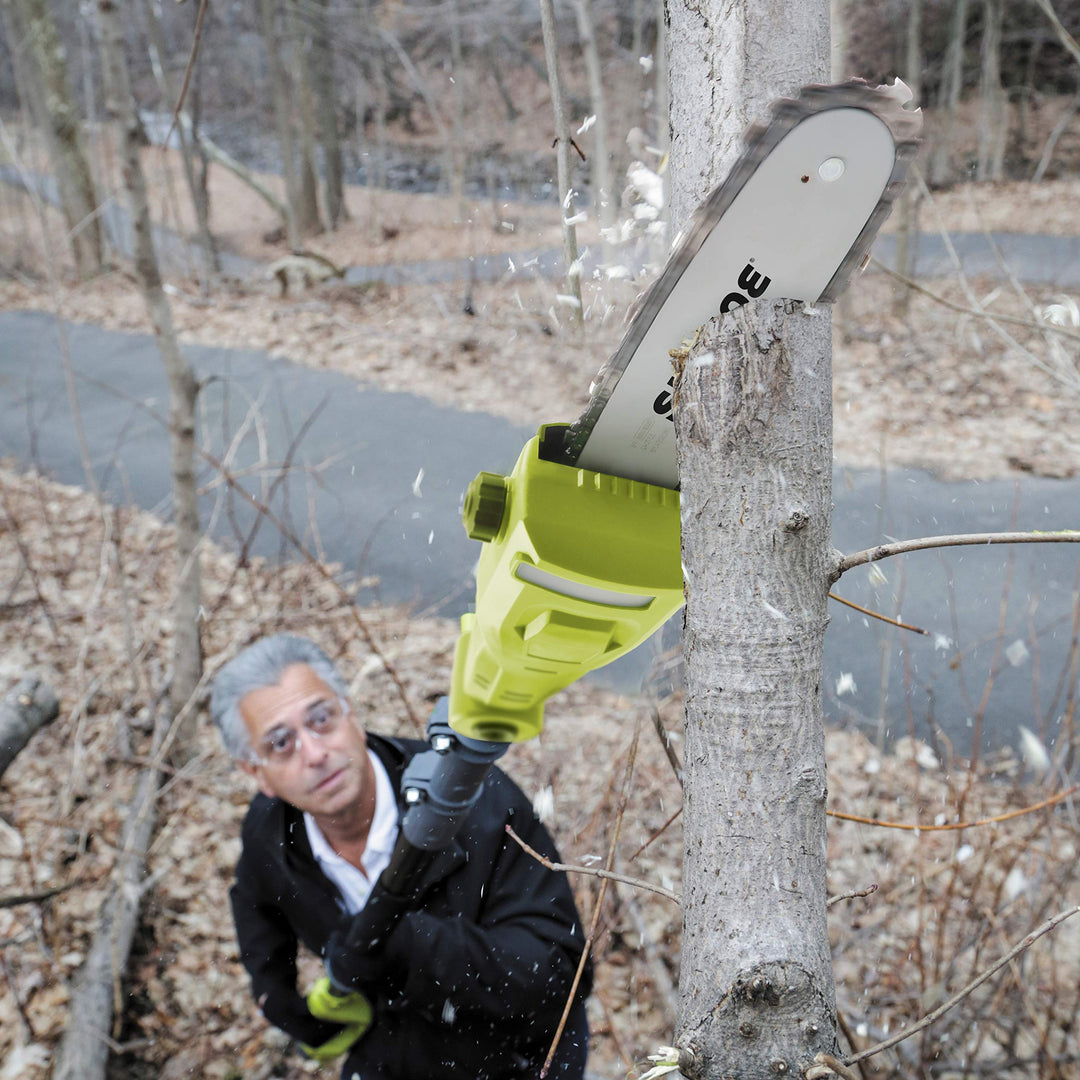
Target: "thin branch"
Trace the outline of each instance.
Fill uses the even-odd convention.
[[[902,629],[909,630],[925,636],[931,636],[930,631],[884,615],[843,598],[830,591],[828,597],[861,613]]]
[[[850,1066],[894,1046],[936,1022],[939,1018],[958,1004],[1017,956],[1028,949],[1033,943],[1067,919],[1080,912],[1080,905],[1059,913],[1025,936],[1017,945],[985,971],[970,982],[958,993],[930,1013],[917,1023],[903,1030],[896,1035],[845,1060],[845,1064]]]
[[[832,897],[827,900],[827,907],[830,907],[845,900],[869,896],[877,892],[879,887],[877,883],[873,883],[863,890],[854,891]]]
[[[676,903],[680,903],[680,895],[663,887],[641,879],[637,879],[604,869],[554,862],[534,849],[518,836],[508,823],[505,828],[508,835],[528,854],[548,869],[559,872],[577,873],[620,882],[638,888],[659,894]]]
[[[826,814],[837,819],[875,826],[916,832],[953,831],[999,823],[1056,805],[1080,789],[1080,783],[1038,803],[988,818],[972,821],[930,825],[892,822],[878,819],[873,819],[830,810]]]
[[[582,978],[595,937],[609,880],[602,880],[594,906],[586,939],[572,985],[561,1017],[545,1060],[539,1074],[539,1080],[545,1080],[560,1042]],[[606,869],[610,871],[614,861],[629,794],[636,758],[640,734],[640,713],[636,720],[633,738],[629,751],[626,771],[606,860]]]
[[[1040,531],[961,534],[919,538],[882,545],[844,556],[837,565],[837,578],[854,567],[908,552],[944,547],[1028,543],[1080,542],[1080,531],[1067,529],[1053,532]]]
[[[667,830],[670,826],[683,812],[683,808],[681,805],[664,823],[659,829],[655,832],[629,857],[628,862],[633,862],[638,856]]]
[[[859,1080],[858,1076],[842,1062],[833,1056],[825,1053],[820,1053],[815,1056],[815,1065],[806,1071],[805,1076],[806,1080],[818,1080],[833,1075],[838,1076],[845,1080]]]
[[[209,0],[201,0],[200,7],[196,17],[192,46],[185,72],[179,96],[175,107],[170,128],[162,145],[167,146],[170,138],[177,125],[189,87],[200,44],[203,24],[208,7]]]
[[[683,766],[677,752],[672,744],[670,734],[665,727],[658,708],[654,706],[651,709],[654,727],[659,737],[667,758],[673,770],[675,777],[682,789],[683,783]]]
[[[63,893],[81,883],[83,879],[79,878],[65,884],[35,893],[0,896],[0,910],[11,908],[28,904],[41,902]]]
[[[1049,332],[1062,337],[1080,341],[1080,332],[1066,327],[1037,321],[1019,316],[1012,316],[996,312],[992,313],[952,301],[928,288],[917,281],[895,270],[876,259],[871,259],[872,263],[875,267],[912,290],[951,311],[997,322],[1006,323],[1044,332]]]

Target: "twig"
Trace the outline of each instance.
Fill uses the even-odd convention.
[[[170,128],[166,135],[163,145],[167,146],[170,138],[177,125],[189,87],[200,44],[203,24],[209,0],[201,0],[193,35],[193,41],[180,92],[174,111]]]
[[[859,1080],[858,1076],[842,1062],[830,1054],[820,1053],[814,1057],[815,1065],[806,1071],[804,1075],[807,1080],[815,1080],[833,1075],[838,1076],[845,1080]]]
[[[990,314],[983,310],[952,301],[924,286],[917,281],[895,270],[876,259],[871,259],[872,265],[912,290],[925,296],[932,301],[954,312],[1040,331],[1046,331],[1065,338],[1080,340],[1080,332],[1066,327],[1037,321],[1032,319],[995,312]]]
[[[628,862],[632,862],[648,847],[666,831],[675,820],[679,817],[683,810],[681,805],[664,823],[659,829],[655,832],[629,857]]]
[[[21,997],[18,992],[13,976],[7,964],[3,950],[0,950],[0,963],[19,1014],[28,1035],[32,1042],[38,1038]]]
[[[827,815],[842,820],[880,827],[897,829],[916,832],[949,831],[960,830],[998,823],[1055,805],[1068,797],[1080,789],[1079,783],[1038,803],[991,817],[973,821],[926,825],[924,824],[901,823],[863,817],[832,810],[827,811]]]
[[[666,755],[672,767],[675,776],[681,788],[683,784],[683,766],[676,751],[671,742],[670,734],[665,727],[658,708],[652,706],[651,710],[654,727],[659,737]]]
[[[424,726],[410,702],[400,674],[379,645],[366,621],[360,614],[348,593],[330,570],[318,560],[292,528],[268,507],[253,496],[243,487],[223,462],[205,449],[196,445],[195,453],[220,474],[225,483],[256,512],[266,517],[288,543],[293,545],[302,558],[335,590],[346,604],[352,618],[368,648],[380,660],[394,685],[407,716],[417,730],[422,730]],[[110,393],[147,414],[168,430],[173,429],[170,421],[145,402],[105,382],[86,376],[79,376],[86,382]]]
[[[871,617],[902,629],[909,630],[925,636],[931,636],[930,631],[884,615],[843,598],[830,591],[829,598]]]
[[[894,1046],[933,1024],[943,1015],[954,1007],[1036,941],[1065,920],[1080,912],[1080,905],[1057,914],[1024,937],[1017,945],[985,971],[970,982],[958,993],[930,1013],[917,1023],[903,1030],[896,1035],[845,1060],[845,1064],[850,1066]]]
[[[602,880],[599,892],[595,902],[585,943],[574,979],[561,1017],[544,1063],[539,1074],[539,1080],[546,1080],[576,997],[579,984],[585,970],[594,941],[609,880]],[[614,860],[618,841],[630,791],[640,733],[640,712],[635,723],[635,729],[628,756],[626,772],[606,861],[609,872]]]
[[[664,896],[676,903],[680,903],[680,895],[663,887],[641,879],[637,879],[604,869],[554,862],[535,850],[517,835],[511,826],[507,824],[504,831],[528,854],[550,870],[569,873],[573,872],[619,882]]]
[[[63,893],[81,883],[83,879],[79,877],[65,884],[35,893],[0,896],[0,910],[21,906],[27,904],[41,902]]]
[[[850,899],[869,896],[878,891],[879,887],[877,883],[873,883],[863,890],[854,891],[832,897],[827,900],[827,907],[830,907],[837,903]]]
[[[984,546],[1002,544],[1071,542],[1080,542],[1080,531],[1067,529],[1053,532],[1040,531],[961,534],[919,538],[887,544],[864,550],[842,557],[837,568],[837,578],[854,567],[897,555],[914,551],[953,546]]]

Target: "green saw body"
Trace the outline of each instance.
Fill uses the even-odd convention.
[[[590,671],[607,664],[640,644],[683,604],[678,491],[545,460],[544,443],[561,446],[564,426],[546,425],[526,444],[509,478],[480,473],[466,496],[464,518],[469,535],[485,541],[477,572],[476,613],[465,614],[455,654],[450,696],[450,724],[457,732],[475,738],[505,742],[526,740],[541,732],[544,702],[548,697]]]

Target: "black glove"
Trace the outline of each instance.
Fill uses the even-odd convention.
[[[388,974],[388,962],[385,952],[386,942],[411,904],[410,896],[395,896],[376,883],[365,906],[330,935],[325,951],[324,958],[330,981],[337,990],[346,992],[386,981]]]

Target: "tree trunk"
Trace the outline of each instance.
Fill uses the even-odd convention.
[[[54,720],[59,712],[59,702],[54,692],[37,678],[32,676],[22,679],[0,702],[0,779],[10,764],[38,730]]]
[[[291,57],[291,69],[294,75],[294,96],[299,108],[299,181],[298,228],[303,237],[322,231],[319,208],[315,137],[315,112],[309,51],[310,39],[307,29],[306,14],[301,12],[298,0],[290,0],[289,9],[290,42],[288,52]]]
[[[465,223],[469,220],[469,210],[465,200],[466,146],[466,125],[465,120],[466,108],[464,84],[465,68],[463,61],[463,51],[460,4],[456,0],[449,0],[449,20],[453,110],[453,126],[450,157],[451,163],[451,192],[458,221]]]
[[[801,1076],[818,1052],[836,1052],[835,996],[826,923],[825,854],[826,837],[822,657],[830,576],[831,438],[830,319],[822,308],[807,313],[791,302],[759,301],[709,324],[690,353],[676,391],[674,414],[682,492],[683,553],[687,599],[684,648],[687,690],[685,774],[684,923],[676,1045],[682,1050],[681,1071],[696,1080]],[[747,122],[763,117],[767,101],[827,77],[829,61],[828,0],[786,7],[781,19],[767,0],[736,7],[721,0],[670,3],[673,212],[674,229],[733,164]]]
[[[138,116],[124,51],[119,6],[114,0],[98,0],[109,115],[121,129],[123,168],[128,193],[135,240],[135,272],[156,337],[170,387],[170,428],[172,493],[176,539],[177,582],[171,609],[173,628],[171,663],[170,706],[173,717],[184,716],[174,743],[173,759],[182,764],[197,753],[195,730],[196,711],[190,706],[201,676],[199,538],[199,524],[195,464],[195,407],[198,388],[193,372],[180,351],[153,244],[146,188],[139,157]]]
[[[907,185],[902,193],[898,202],[896,257],[895,270],[907,277],[912,276],[914,262],[918,215],[918,199],[914,185]],[[913,107],[922,104],[922,53],[921,48],[922,0],[909,0],[906,40],[905,80],[913,94]],[[900,317],[906,318],[910,305],[911,292],[905,285],[898,285],[894,293],[893,312]]]
[[[96,212],[97,199],[90,167],[84,150],[79,118],[68,85],[66,55],[45,0],[2,0],[9,25],[9,39],[21,78],[21,89],[28,94],[30,111],[44,136],[59,190],[61,205],[68,228],[73,257],[80,274],[87,275],[100,270],[103,262],[103,242],[101,228]]]
[[[558,63],[558,41],[552,0],[540,0],[544,46],[554,120],[557,160],[557,178],[562,218],[562,232],[564,255],[566,266],[566,288],[572,312],[572,321],[579,329],[583,324],[583,310],[579,262],[574,215],[573,194],[570,177],[570,137],[561,98],[561,82]]]
[[[616,209],[613,191],[611,159],[609,148],[607,105],[603,85],[603,76],[597,44],[592,8],[592,0],[576,0],[577,19],[589,84],[592,112],[595,118],[593,127],[592,184],[599,224],[602,231],[604,265],[610,265],[614,260],[611,235],[616,223]]]
[[[339,138],[333,40],[327,14],[328,0],[310,0],[308,7],[308,18],[311,24],[313,86],[316,97],[324,171],[325,191],[325,209],[330,229],[335,229],[340,222],[349,218],[344,197],[344,170],[341,143]]]
[[[942,132],[931,156],[929,170],[931,183],[937,185],[947,184],[953,177],[953,169],[951,158],[951,148],[957,109],[962,92],[967,22],[967,0],[955,0],[948,47],[946,52],[942,85],[943,94],[941,103],[945,116]]]
[[[1004,151],[1006,139],[1007,117],[1005,96],[1001,81],[1001,45],[1004,10],[1004,0],[983,0],[984,23],[981,46],[980,100],[976,181],[997,181],[1003,178]]]
[[[269,82],[281,156],[286,195],[285,201],[287,243],[292,250],[299,250],[303,247],[298,215],[299,199],[299,186],[287,74],[282,59],[276,28],[277,0],[259,0],[260,30],[266,52],[266,76]]]

